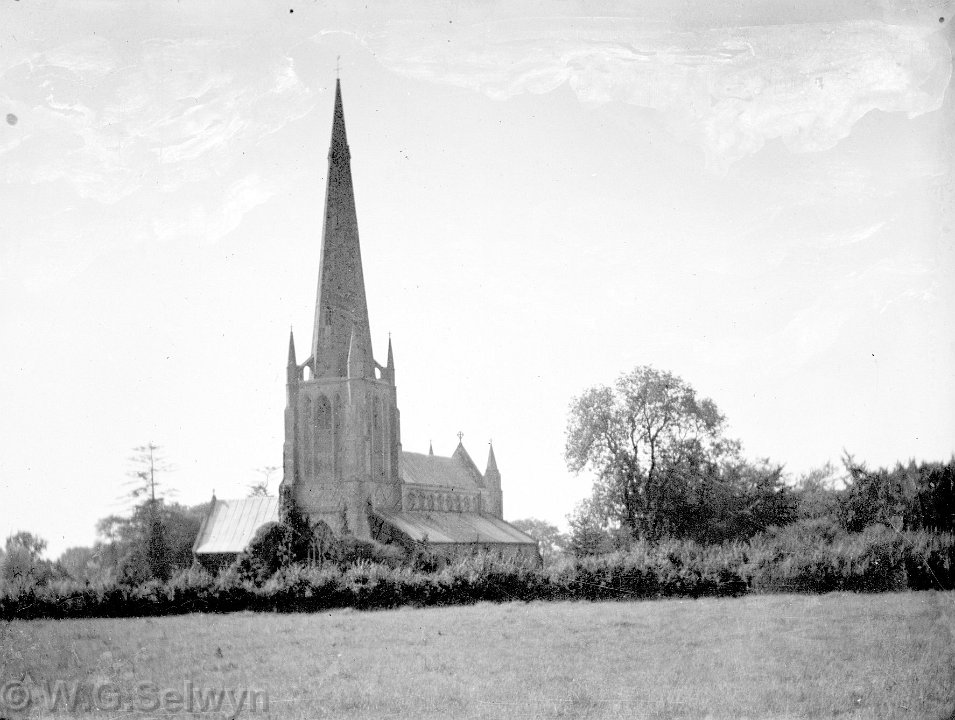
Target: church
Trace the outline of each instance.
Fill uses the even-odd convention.
[[[458,444],[451,457],[402,450],[395,363],[390,336],[384,365],[374,359],[359,240],[355,200],[340,83],[336,82],[315,315],[308,356],[300,363],[294,337],[290,333],[286,374],[285,438],[283,452],[283,477],[277,497],[251,497],[232,501],[213,498],[192,550],[198,559],[219,565],[245,550],[261,526],[284,519],[294,508],[305,517],[316,532],[412,547],[426,547],[448,558],[480,551],[538,562],[537,541],[504,521],[501,475],[491,446],[483,473],[468,454],[458,433]]]

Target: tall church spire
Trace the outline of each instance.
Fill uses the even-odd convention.
[[[330,149],[329,150],[329,162],[331,163],[336,158],[348,163],[350,159],[341,94],[340,80],[336,78],[336,89],[333,119],[333,124]]]
[[[370,331],[362,268],[354,194],[350,166],[350,155],[345,127],[340,81],[336,79],[336,87],[332,133],[329,151],[324,223],[312,345],[313,370],[315,378],[347,376],[349,348],[353,331],[356,354],[361,360],[361,367],[356,369],[359,377],[374,377]]]

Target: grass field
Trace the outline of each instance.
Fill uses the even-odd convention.
[[[672,600],[611,603],[520,603],[362,613],[348,610],[313,615],[239,614],[115,620],[17,621],[0,626],[0,679],[9,702],[3,718],[67,715],[65,699],[54,713],[43,693],[78,689],[79,714],[89,717],[172,717],[183,707],[181,695],[229,689],[217,716],[231,717],[245,690],[260,691],[254,713],[245,699],[240,718],[760,718],[949,718],[955,708],[955,594],[925,592],[875,595],[753,596],[736,599]],[[26,688],[33,693],[33,706],[18,712],[15,692]]]

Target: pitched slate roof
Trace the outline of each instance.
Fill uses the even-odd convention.
[[[475,490],[483,486],[483,477],[460,445],[461,454],[457,450],[452,457],[447,457],[402,451],[399,468],[402,482],[447,487],[462,490]]]
[[[387,511],[375,509],[374,513],[384,522],[403,532],[417,542],[428,542],[434,544],[478,543],[486,544],[537,545],[536,540],[504,521],[491,516],[475,513],[439,512]]]
[[[245,551],[259,527],[268,522],[279,522],[278,498],[270,496],[228,500],[214,500],[209,512],[203,522],[192,550],[195,554],[237,553]]]

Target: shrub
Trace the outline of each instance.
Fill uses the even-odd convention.
[[[691,597],[737,595],[746,591],[746,583],[738,572],[743,557],[740,545],[701,546],[691,541],[668,540],[656,545],[639,542],[632,543],[629,549],[617,551],[606,555],[585,557],[556,564],[548,573],[551,597],[559,598],[604,599],[629,599],[671,596],[687,596]]]
[[[955,589],[955,535],[948,533],[908,532],[903,534],[905,549],[905,568],[909,588],[916,590],[938,589],[945,590]]]
[[[832,543],[846,534],[828,519],[814,520],[801,520],[781,528],[773,527],[747,542],[746,557],[742,572],[749,586],[757,591],[770,592],[827,592],[838,589],[837,561],[833,556]]]
[[[805,521],[782,528],[774,528],[743,543],[703,546],[690,541],[633,542],[628,549],[597,556],[566,558],[545,569],[529,567],[520,562],[484,554],[459,558],[427,572],[396,563],[397,555],[386,556],[372,543],[351,546],[371,556],[349,564],[312,566],[297,562],[255,583],[235,564],[214,576],[197,565],[179,572],[164,583],[154,580],[134,586],[115,581],[92,584],[60,579],[33,588],[14,587],[0,593],[0,619],[110,617],[247,610],[310,612],[342,607],[365,609],[523,600],[625,600],[665,597],[735,596],[747,592],[826,592],[834,590],[868,592],[904,589],[952,589],[955,572],[955,537],[951,534],[899,533],[883,525],[870,526],[860,533],[847,533],[827,522]]]
[[[358,540],[351,536],[346,536],[341,539],[338,554],[338,564],[343,570],[356,563],[373,563],[395,568],[407,566],[409,558],[408,553],[399,546],[379,543],[380,542]]]
[[[177,612],[204,612],[215,609],[215,597],[214,588],[216,581],[215,577],[199,565],[193,565],[192,567],[178,572],[171,577],[166,586],[166,594],[169,605]]]
[[[824,592],[835,591],[874,592],[905,589],[950,589],[952,585],[952,569],[955,558],[955,540],[949,534],[901,533],[881,524],[872,525],[857,533],[846,533],[827,521],[802,521],[783,528],[776,528],[749,541],[743,573],[754,590],[765,592]]]

